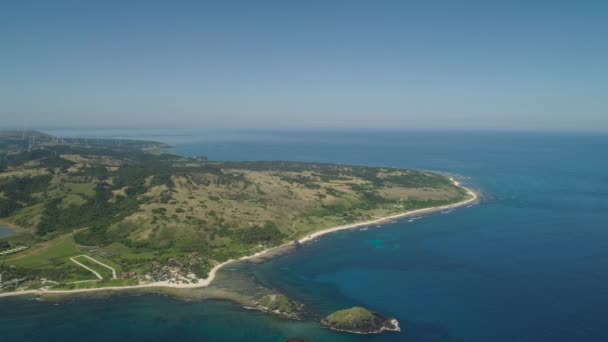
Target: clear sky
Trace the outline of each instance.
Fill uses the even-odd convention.
[[[438,128],[588,130],[608,131],[608,1],[356,1],[136,1],[45,1],[0,1],[0,126],[33,127],[57,126],[148,127],[315,128]]]

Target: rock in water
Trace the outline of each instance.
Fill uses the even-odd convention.
[[[289,298],[282,294],[273,294],[262,297],[257,303],[257,309],[277,315],[283,318],[289,319],[300,320],[303,318],[303,305],[292,302]]]
[[[360,307],[354,307],[349,309],[337,311],[320,321],[321,326],[334,330],[362,334],[374,334],[381,333],[385,331],[400,331],[399,325],[397,319],[390,319],[386,318],[380,314],[370,311]]]

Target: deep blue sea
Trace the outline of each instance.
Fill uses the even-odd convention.
[[[73,300],[58,304],[19,299],[0,300],[0,341],[32,340],[147,341],[280,341],[287,337],[298,337],[314,341],[606,341],[608,319],[608,136],[568,133],[442,132],[257,132],[223,134],[164,130],[148,131],[61,132],[65,135],[114,136],[160,140],[173,144],[175,152],[187,155],[204,154],[215,160],[296,160],[415,168],[453,173],[461,176],[465,183],[484,194],[480,204],[445,214],[435,214],[414,222],[400,221],[377,228],[339,232],[316,241],[299,250],[260,264],[243,264],[223,272],[241,272],[253,275],[261,283],[285,293],[303,303],[311,311],[321,315],[338,309],[361,305],[399,319],[404,332],[370,336],[359,336],[329,332],[312,322],[298,323],[285,321],[260,313],[247,311],[228,301],[186,301],[158,295],[116,296],[109,299]]]

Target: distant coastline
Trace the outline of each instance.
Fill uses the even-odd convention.
[[[231,263],[255,258],[267,255],[274,251],[292,245],[293,241],[282,245],[269,248],[251,255],[242,257],[237,259],[231,259],[218,264],[211,269],[207,277],[203,279],[198,279],[198,283],[188,284],[175,284],[168,281],[162,281],[136,285],[124,286],[115,286],[67,290],[47,290],[41,289],[16,291],[12,292],[0,293],[0,298],[27,295],[63,294],[67,295],[72,294],[109,291],[117,291],[143,289],[158,288],[189,289],[203,288],[209,286],[215,278],[218,271],[223,267]],[[408,211],[371,220],[344,225],[329,228],[317,231],[306,236],[298,240],[298,243],[304,244],[322,236],[338,231],[385,223],[406,217],[443,211],[465,206],[472,204],[478,201],[479,197],[475,192],[468,188],[463,186],[453,178],[449,177],[453,184],[465,190],[470,197],[462,201],[451,204]]]

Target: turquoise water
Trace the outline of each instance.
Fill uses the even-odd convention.
[[[405,132],[351,133],[309,132],[232,134],[228,139],[212,135],[177,134],[166,132],[146,132],[143,136],[174,143],[176,152],[184,154],[205,154],[214,159],[246,160],[279,159],[348,163],[429,169],[463,175],[465,183],[481,191],[484,197],[481,204],[446,214],[434,214],[413,222],[402,221],[365,231],[343,231],[323,238],[297,251],[261,264],[246,264],[224,271],[248,275],[264,285],[286,293],[305,304],[309,311],[318,316],[353,305],[363,305],[399,319],[404,329],[403,333],[375,336],[354,336],[329,332],[312,323],[294,323],[243,310],[233,303],[217,301],[184,301],[156,295],[118,296],[108,300],[76,300],[56,305],[48,303],[12,299],[0,301],[0,332],[9,340],[70,339],[105,340],[206,340],[279,341],[285,337],[300,337],[322,341],[580,341],[604,341],[605,319],[608,315],[608,160],[608,136],[574,134]]]

